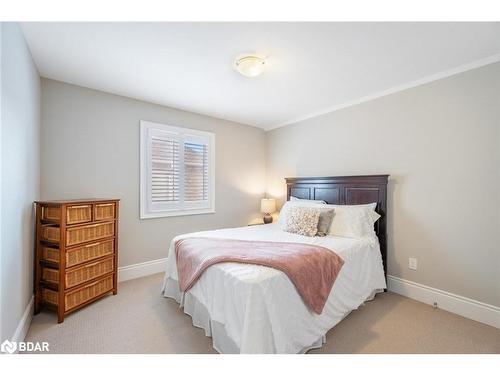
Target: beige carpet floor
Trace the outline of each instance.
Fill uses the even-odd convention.
[[[49,341],[51,353],[214,353],[210,338],[205,337],[203,330],[192,326],[191,318],[180,310],[177,303],[160,295],[162,273],[121,283],[117,297],[111,295],[68,316],[63,324],[57,324],[55,313],[44,311],[34,317],[26,341]],[[383,293],[353,312],[327,334],[327,342],[321,349],[311,350],[310,353],[500,353],[500,330],[456,315],[392,293]]]

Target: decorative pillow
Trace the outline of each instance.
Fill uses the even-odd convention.
[[[329,232],[334,215],[335,211],[334,209],[326,209],[320,208],[320,214],[317,229],[317,236],[322,237],[326,236]]]
[[[309,207],[290,207],[287,214],[286,221],[285,225],[283,229],[288,232],[307,236],[311,237],[315,236],[318,230],[318,224],[321,211],[317,208]]]
[[[333,206],[335,211],[331,226],[328,234],[336,236],[355,238],[370,237],[375,236],[374,227],[375,222],[380,218],[379,214],[375,212],[376,203],[363,205],[337,205]]]
[[[315,208],[321,207],[325,207],[327,206],[323,203],[319,203],[318,201],[304,201],[301,200],[297,201],[287,201],[282,207],[279,214],[278,221],[282,228],[284,228],[289,209],[292,207],[317,207]]]

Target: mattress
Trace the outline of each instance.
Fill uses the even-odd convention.
[[[302,353],[311,348],[321,346],[325,339],[326,332],[336,325],[347,315],[386,287],[378,239],[375,237],[356,239],[329,236],[325,237],[307,237],[282,231],[278,223],[192,233],[176,237],[171,241],[162,292],[165,297],[174,298],[193,319],[193,324],[204,329],[207,335],[212,337],[215,349],[222,353]],[[209,267],[190,290],[183,294],[179,290],[174,245],[177,239],[191,237],[208,237],[260,241],[297,242],[318,245],[336,252],[345,262],[334,284],[322,313],[317,314],[309,310],[288,277],[281,271],[263,266],[234,263],[221,263]]]

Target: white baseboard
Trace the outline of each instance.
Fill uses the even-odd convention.
[[[33,317],[34,311],[34,294],[30,300],[22,316],[10,341],[18,343],[25,340],[28,331]]]
[[[118,268],[118,282],[139,278],[157,273],[164,272],[166,268],[167,258],[162,258],[156,260],[144,262]]]
[[[433,305],[435,302],[439,308],[494,327],[500,328],[500,307],[491,305],[478,301],[441,290],[400,278],[388,274],[387,279],[388,290],[412,299],[428,304]]]

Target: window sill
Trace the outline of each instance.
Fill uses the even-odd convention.
[[[192,215],[213,214],[216,212],[215,209],[195,209],[191,210],[182,210],[174,211],[176,210],[160,212],[146,213],[140,213],[140,220],[168,217],[183,216]]]

